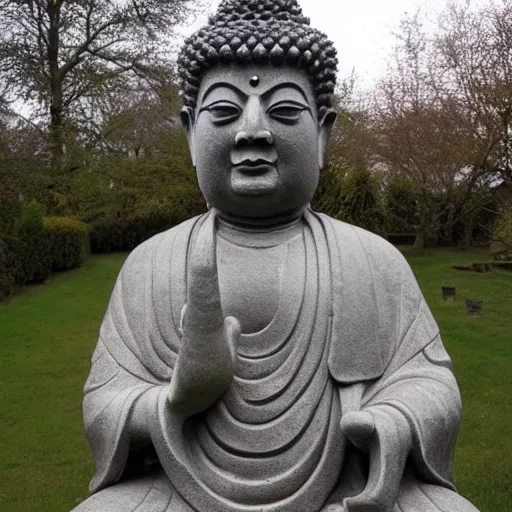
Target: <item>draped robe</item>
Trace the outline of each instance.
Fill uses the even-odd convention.
[[[180,344],[180,318],[187,291],[187,261],[200,227],[212,214],[192,219],[140,245],[128,258],[118,278],[102,327],[85,390],[84,419],[87,435],[95,460],[97,470],[90,484],[91,497],[75,510],[82,511],[260,512],[314,512],[363,490],[367,477],[366,458],[345,439],[339,425],[343,414],[385,405],[402,413],[413,431],[413,444],[396,511],[442,511],[477,510],[452,492],[451,473],[461,408],[458,389],[436,325],[407,263],[396,249],[376,235],[310,211],[304,215],[302,236],[289,243],[287,267],[278,311],[268,326],[258,333],[242,335],[238,348],[236,372],[233,382],[221,399],[208,410],[187,420],[177,433],[168,401],[168,389]],[[126,480],[126,470],[132,456],[132,442],[127,426],[133,405],[141,396],[154,405],[149,412],[150,438],[162,469]]]

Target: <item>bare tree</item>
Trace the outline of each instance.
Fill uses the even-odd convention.
[[[454,225],[488,202],[488,196],[476,193],[484,184],[487,176],[481,164],[482,155],[474,123],[457,94],[457,89],[447,78],[447,72],[439,65],[440,57],[436,38],[430,38],[423,29],[420,17],[416,15],[403,20],[397,35],[397,45],[386,76],[382,79],[377,90],[373,130],[375,135],[373,147],[382,169],[393,177],[400,176],[415,186],[419,206],[416,246],[422,248],[428,235],[444,230],[449,236]]]
[[[19,100],[41,106],[48,122],[48,148],[53,169],[59,169],[64,149],[63,127],[67,117],[79,110],[78,105],[116,86],[129,87],[131,82],[143,76],[151,76],[152,68],[165,66],[168,61],[172,30],[190,12],[191,6],[189,0],[0,0],[0,82],[9,101]]]
[[[476,11],[471,9],[470,4],[460,5],[452,2],[441,18],[440,31],[436,39],[438,54],[438,65],[443,70],[445,79],[442,87],[451,90],[453,96],[460,100],[473,124],[475,141],[480,147],[480,160],[477,164],[491,171],[495,171],[496,176],[506,180],[512,180],[512,156],[511,152],[512,108],[512,0],[503,0],[498,3],[494,2]]]

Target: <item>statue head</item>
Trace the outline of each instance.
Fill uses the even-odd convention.
[[[335,86],[337,62],[335,49],[325,35],[310,26],[296,0],[224,0],[208,25],[187,39],[178,60],[184,106],[181,117],[186,130],[193,162],[196,168],[200,187],[208,203],[231,216],[255,218],[271,218],[299,210],[309,203],[317,186],[331,129],[336,116],[330,105]]]

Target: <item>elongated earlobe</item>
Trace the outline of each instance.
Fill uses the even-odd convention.
[[[319,167],[322,171],[325,165],[325,155],[327,148],[328,143],[337,115],[336,111],[333,109],[328,109],[322,117],[319,122],[319,129],[318,142]]]
[[[193,166],[195,167],[196,163],[195,147],[193,134],[194,132],[195,115],[194,110],[190,107],[183,107],[180,112],[180,116],[181,122],[185,130]]]

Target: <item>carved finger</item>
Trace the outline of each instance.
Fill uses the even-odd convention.
[[[369,455],[369,475],[367,484],[363,492],[354,497],[345,499],[343,505],[347,512],[391,512],[396,501],[410,447],[410,432],[407,422],[399,412],[389,407],[391,412],[379,410],[373,412],[374,426],[373,434],[367,443]]]
[[[187,289],[187,306],[184,332],[191,330],[212,331],[223,328],[224,318],[221,305],[216,258],[215,223],[215,215],[209,215],[199,230],[192,251],[189,265]]]

